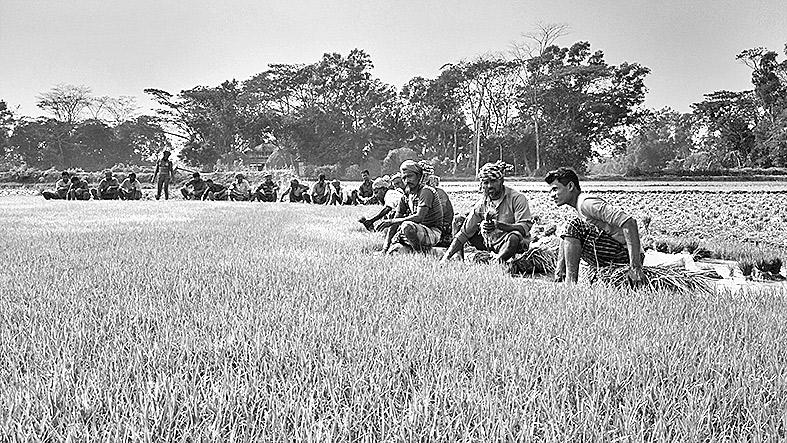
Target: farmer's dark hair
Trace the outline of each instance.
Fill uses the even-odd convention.
[[[327,177],[326,176],[324,173],[320,173],[318,176],[318,179],[323,180]]]
[[[61,176],[70,176],[70,173],[67,171],[65,170],[61,172]]]
[[[362,171],[361,174],[365,174],[369,175],[369,171],[370,170],[366,169]]]
[[[556,180],[566,187],[569,183],[573,182],[577,191],[582,191],[579,183],[579,179],[576,173],[572,168],[564,167],[559,167],[558,169],[548,172],[545,178],[545,183],[550,184]]]
[[[130,178],[134,179],[136,178],[136,174],[133,172],[132,172],[127,176]]]

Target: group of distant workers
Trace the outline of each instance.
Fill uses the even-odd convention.
[[[136,174],[132,172],[121,182],[113,175],[111,171],[105,171],[105,175],[96,188],[91,188],[86,180],[76,175],[72,175],[67,171],[62,171],[60,179],[56,182],[54,191],[43,191],[42,194],[46,200],[54,199],[73,200],[90,200],[91,198],[97,200],[138,200],[142,198],[142,187],[140,183],[136,178]]]
[[[398,174],[371,179],[368,171],[362,171],[362,182],[357,190],[346,192],[338,180],[327,181],[324,174],[320,174],[317,182],[310,188],[293,178],[288,188],[278,197],[279,187],[268,173],[254,191],[242,173],[228,186],[204,179],[196,171],[181,190],[183,197],[190,200],[283,201],[330,205],[378,204],[383,207],[370,218],[363,217],[358,220],[368,231],[385,231],[384,253],[390,254],[426,251],[433,247],[446,247],[442,257],[443,263],[456,255],[463,257],[464,245],[470,244],[480,251],[488,252],[492,260],[507,263],[530,247],[533,222],[528,200],[523,194],[505,184],[506,163],[487,163],[481,167],[478,175],[482,196],[467,215],[456,216],[448,194],[442,189],[430,163],[407,160],[401,164]],[[573,169],[562,167],[548,173],[544,180],[550,187],[550,195],[558,206],[569,205],[577,212],[567,223],[560,241],[555,279],[572,284],[577,281],[580,260],[594,267],[622,264],[629,266],[629,278],[635,283],[643,280],[642,265],[644,256],[635,219],[602,199],[582,192],[577,174]],[[137,200],[142,197],[142,187],[133,171],[121,182],[108,170],[96,188],[90,188],[86,180],[63,171],[54,191],[43,191],[44,198],[69,200],[112,199]],[[169,184],[175,171],[166,150],[157,165],[151,182],[157,182],[156,198],[169,197]]]

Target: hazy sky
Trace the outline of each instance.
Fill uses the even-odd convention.
[[[733,58],[741,50],[762,45],[782,53],[787,39],[787,0],[598,0],[562,1],[444,0],[396,1],[260,0],[215,1],[189,0],[0,0],[0,97],[26,115],[40,115],[35,105],[36,95],[59,83],[82,84],[91,87],[96,95],[135,95],[143,106],[150,106],[142,90],[150,86],[175,93],[199,85],[214,86],[228,79],[243,80],[266,69],[268,63],[309,63],[317,61],[325,51],[346,54],[354,47],[368,51],[375,65],[374,75],[398,87],[414,76],[436,77],[442,64],[507,48],[538,22],[568,24],[572,31],[558,42],[566,46],[578,40],[588,40],[594,49],[603,49],[609,63],[638,62],[652,69],[647,79],[647,107],[669,106],[684,112],[705,93],[720,89],[738,90],[751,88],[749,70]]]

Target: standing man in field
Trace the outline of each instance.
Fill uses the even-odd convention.
[[[163,151],[161,159],[158,160],[155,171],[151,180],[153,184],[158,176],[158,180],[156,196],[156,200],[159,200],[163,190],[165,198],[168,200],[169,196],[169,186],[174,174],[174,169],[172,161],[169,158],[171,154],[168,150]]]
[[[229,191],[229,196],[230,200],[235,201],[249,201],[251,198],[251,187],[249,182],[245,178],[243,174],[239,173],[236,176],[236,180],[231,185]]]
[[[104,178],[100,181],[97,189],[93,189],[93,195],[94,199],[107,200],[115,200],[119,198],[120,184],[109,169],[104,172]]]
[[[61,199],[65,200],[67,196],[70,185],[70,174],[66,171],[61,171],[61,178],[56,182],[55,187],[55,191],[43,191],[42,193],[43,197],[47,200],[54,199]]]
[[[395,218],[381,221],[378,225],[378,229],[392,228],[389,232],[389,240],[392,244],[387,250],[389,254],[397,252],[402,253],[419,252],[436,245],[442,236],[442,206],[435,190],[426,183],[423,167],[414,161],[406,160],[401,164],[400,169],[405,186],[405,194],[400,203]]]
[[[530,243],[530,231],[533,221],[527,198],[514,189],[504,185],[505,164],[501,162],[486,164],[480,168],[478,176],[483,194],[482,198],[478,201],[449,246],[441,261],[445,262],[458,252],[462,257],[464,245],[468,242],[478,250],[490,252],[492,259],[505,264],[518,253],[527,251]]]
[[[577,282],[580,259],[590,266],[598,267],[616,264],[629,264],[628,277],[634,285],[644,279],[642,265],[644,254],[641,247],[637,223],[635,219],[620,209],[609,204],[600,198],[582,193],[577,174],[573,169],[562,167],[547,174],[545,181],[550,187],[550,193],[553,200],[558,206],[568,205],[576,210],[576,216],[570,220],[561,238],[555,277],[556,281],[564,281],[570,285]]]
[[[201,200],[205,191],[207,188],[207,183],[203,180],[198,172],[194,172],[192,175],[192,179],[184,184],[184,185],[181,189],[181,193],[184,199],[189,200]]]
[[[257,200],[261,202],[275,202],[277,199],[277,194],[279,187],[272,179],[272,174],[266,173],[263,181],[256,189],[252,197],[252,201]]]
[[[120,193],[119,195],[122,200],[140,200],[142,196],[141,183],[137,180],[135,172],[131,172],[124,181],[120,184]]]

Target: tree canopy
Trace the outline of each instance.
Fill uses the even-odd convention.
[[[37,104],[50,117],[35,119],[15,117],[0,100],[0,147],[5,158],[13,158],[32,165],[97,167],[119,162],[143,161],[162,149],[175,145],[182,160],[197,166],[237,164],[252,147],[271,142],[288,159],[313,165],[357,166],[374,163],[385,167],[402,153],[431,160],[444,171],[471,175],[480,162],[503,160],[514,165],[516,173],[533,174],[565,164],[583,171],[592,159],[609,154],[617,169],[652,171],[667,168],[770,166],[787,166],[787,63],[777,52],[762,48],[744,50],[734,58],[751,69],[752,90],[709,92],[684,115],[670,109],[650,110],[643,108],[649,69],[635,62],[608,63],[603,52],[584,40],[564,47],[558,43],[568,29],[562,25],[545,25],[529,35],[509,53],[492,53],[444,64],[436,78],[413,77],[399,90],[373,76],[374,65],[369,54],[358,48],[346,54],[326,53],[317,61],[306,64],[270,64],[267,69],[242,81],[232,79],[215,86],[197,86],[174,93],[151,87],[144,91],[159,104],[156,116],[138,115],[134,97],[95,96],[87,86],[58,85],[38,96]]]

